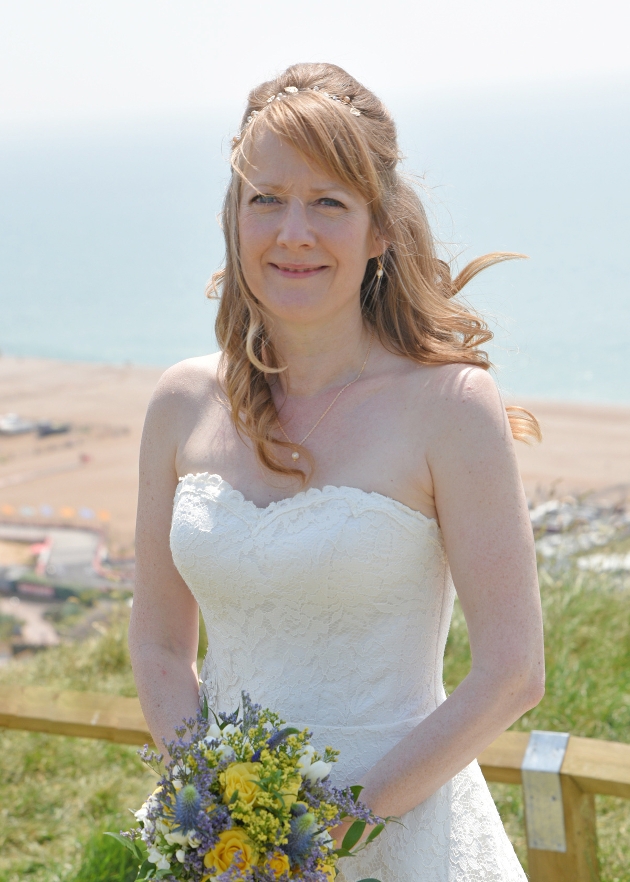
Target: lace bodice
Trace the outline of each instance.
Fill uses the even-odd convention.
[[[232,711],[238,706],[242,688],[256,701],[277,711],[288,723],[313,730],[315,746],[331,745],[342,751],[334,772],[336,784],[357,783],[363,773],[445,699],[442,681],[442,659],[455,595],[438,523],[392,498],[350,487],[325,486],[259,508],[217,475],[203,474],[182,477],[176,491],[170,540],[174,562],[201,607],[208,634],[208,651],[200,677],[211,708]],[[476,764],[472,764],[405,818],[406,827],[387,831],[362,857],[347,864],[348,880],[373,875],[385,882],[463,880],[525,880]],[[485,867],[484,875],[471,875],[471,867]],[[409,820],[414,835],[405,832]]]

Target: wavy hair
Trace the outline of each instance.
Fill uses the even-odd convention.
[[[487,369],[492,367],[486,352],[480,348],[494,336],[482,318],[454,296],[479,272],[496,263],[525,255],[498,251],[475,259],[452,279],[449,265],[439,258],[424,208],[415,187],[399,173],[400,155],[395,124],[379,98],[335,64],[297,64],[251,91],[239,136],[234,138],[231,156],[232,173],[221,215],[226,247],[225,266],[212,276],[206,292],[208,297],[220,297],[215,334],[222,351],[220,375],[237,431],[252,441],[259,463],[274,473],[298,478],[303,484],[308,480],[303,470],[283,464],[278,452],[290,444],[277,438],[278,417],[266,376],[284,371],[265,326],[265,310],[248,287],[241,268],[238,220],[238,206],[252,145],[260,131],[270,130],[288,142],[307,160],[363,196],[369,205],[375,230],[387,241],[381,277],[376,276],[377,258],[368,260],[359,296],[364,321],[385,348],[425,365],[464,363]],[[536,417],[521,407],[506,407],[512,434],[519,441],[542,438]],[[309,453],[301,453],[313,465]]]

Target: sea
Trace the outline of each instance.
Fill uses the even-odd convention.
[[[489,348],[498,381],[505,396],[630,405],[630,82],[599,82],[465,91],[430,97],[394,97],[388,102],[397,121],[406,174],[415,176],[444,255],[461,268],[471,258],[496,250],[517,251],[529,257],[488,269],[466,288],[467,301],[486,316],[496,336]],[[206,280],[223,262],[223,242],[218,215],[229,172],[229,141],[238,127],[239,108],[181,116],[0,130],[0,351],[17,356],[162,366],[217,349],[213,328],[217,305],[203,297]]]

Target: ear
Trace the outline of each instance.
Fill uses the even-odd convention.
[[[378,230],[374,230],[372,237],[372,246],[369,253],[369,258],[374,258],[383,256],[390,244],[385,238],[383,234]]]

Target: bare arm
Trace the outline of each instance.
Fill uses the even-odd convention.
[[[158,750],[166,755],[162,742],[175,739],[174,727],[181,724],[183,719],[195,716],[199,705],[196,660],[198,644],[198,605],[173,564],[169,543],[173,500],[177,484],[175,465],[179,416],[177,406],[177,381],[167,372],[160,382],[148,409],[141,446],[139,492],[136,537],[136,581],[129,633],[129,645],[133,670],[141,706]]]
[[[453,577],[468,626],[472,657],[471,671],[450,697],[380,760],[361,780],[365,788],[362,796],[377,814],[399,816],[414,808],[478,756],[498,735],[541,699],[544,689],[544,663],[541,613],[532,532],[505,412],[492,378],[478,369],[460,370],[444,389],[428,458],[434,484],[436,505]]]

